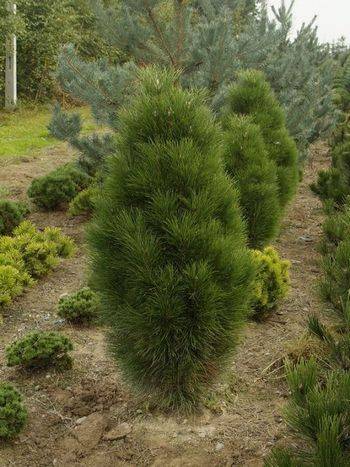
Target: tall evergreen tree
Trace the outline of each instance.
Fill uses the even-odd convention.
[[[275,17],[271,20],[264,5],[257,11],[255,2],[235,0],[230,1],[204,0],[189,1],[175,0],[134,0],[110,2],[107,8],[101,0],[93,2],[104,40],[121,51],[122,62],[119,67],[110,66],[105,60],[92,63],[83,62],[72,48],[67,48],[60,61],[59,76],[62,87],[75,96],[92,105],[97,117],[109,123],[115,119],[115,108],[122,104],[137,66],[160,64],[182,70],[180,80],[184,87],[206,88],[210,94],[212,107],[217,111],[221,109],[227,94],[227,87],[232,84],[238,70],[250,68],[264,70],[287,114],[288,127],[298,145],[301,155],[305,155],[309,143],[328,132],[334,121],[334,115],[331,92],[334,68],[328,47],[318,43],[316,30],[313,23],[302,28],[297,34],[295,39],[291,39],[292,23],[292,7],[288,8],[283,4],[275,13]],[[249,12],[243,22],[239,19],[243,10]]]
[[[257,249],[264,247],[277,236],[281,214],[279,199],[279,190],[277,174],[277,167],[274,161],[269,159],[262,133],[258,125],[255,125],[250,117],[234,115],[225,116],[224,123],[224,144],[225,148],[224,157],[227,173],[237,182],[239,188],[242,210],[247,222],[249,243],[252,248]]]
[[[261,72],[250,70],[239,74],[237,83],[230,88],[227,104],[229,111],[242,115],[246,115],[250,116],[253,122],[258,125],[262,133],[270,160],[274,161],[277,167],[277,174],[279,186],[279,196],[281,208],[284,208],[294,195],[298,180],[298,157],[297,148],[293,140],[289,135],[287,130],[284,112],[282,108],[279,104],[270,86]]]
[[[118,116],[120,122],[116,153],[110,160],[109,173],[97,205],[95,219],[89,233],[94,283],[103,300],[104,318],[110,328],[110,347],[127,377],[139,388],[157,397],[157,402],[169,406],[190,406],[199,401],[207,389],[217,378],[235,348],[239,328],[246,314],[252,273],[252,263],[245,245],[246,240],[235,188],[226,176],[222,165],[220,132],[210,112],[203,103],[202,94],[182,90],[175,83],[179,77],[170,72],[148,69],[143,72],[136,96]]]

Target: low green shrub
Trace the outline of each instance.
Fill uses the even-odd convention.
[[[311,184],[311,190],[323,201],[331,200],[336,206],[342,205],[347,195],[344,191],[344,188],[341,181],[341,174],[337,168],[332,167],[331,169],[325,170],[320,171],[318,175],[318,179],[316,183]]]
[[[94,185],[93,185],[82,191],[71,201],[69,206],[68,215],[73,217],[81,215],[89,215],[93,213],[94,205],[94,198],[97,194],[98,188]]]
[[[70,322],[77,324],[89,323],[96,319],[99,307],[99,299],[97,294],[87,287],[71,295],[61,298],[58,305],[58,315]]]
[[[23,338],[14,342],[5,349],[8,367],[21,366],[28,369],[39,369],[53,366],[61,369],[70,368],[72,364],[72,359],[68,353],[73,350],[73,346],[71,342],[67,337],[55,332],[42,332],[38,331],[29,334]]]
[[[318,195],[322,201],[331,201],[337,209],[342,208],[350,194],[350,140],[343,143],[339,144],[334,147],[332,151],[332,167],[329,169],[320,171],[319,173],[317,182],[311,185],[312,191]]]
[[[323,236],[322,240],[320,244],[320,252],[324,255],[326,255],[334,252],[337,246],[343,241],[350,238],[350,203],[348,202],[344,205],[344,210],[340,211],[332,212],[326,219],[323,225]]]
[[[27,420],[28,414],[23,402],[22,396],[20,394],[13,386],[7,383],[0,383],[0,439],[5,440],[9,439],[21,432],[25,425]]]
[[[348,300],[350,285],[350,240],[349,238],[344,241],[340,242],[333,252],[326,255],[323,259],[322,263],[323,273],[323,277],[321,281],[320,288],[322,298],[327,302],[331,303],[335,311],[342,316],[344,307]]]
[[[341,369],[348,371],[350,370],[350,309],[349,304],[344,314],[344,319],[339,328],[334,330],[320,322],[320,320],[315,316],[309,317],[308,324],[309,332],[326,346],[328,356],[322,357],[329,362],[329,366],[333,368],[335,364]]]
[[[252,252],[253,260],[256,266],[256,276],[254,284],[253,305],[253,317],[258,320],[264,319],[269,313],[275,309],[283,298],[288,294],[290,287],[290,280],[289,276],[290,262],[280,258],[276,250],[271,247],[267,247],[263,251],[253,250]]]
[[[35,204],[40,208],[46,210],[53,210],[60,207],[63,207],[73,199],[79,192],[88,187],[92,180],[90,176],[81,170],[74,164],[71,163],[57,169],[45,176],[33,180],[28,190],[28,195]]]
[[[7,235],[11,234],[14,228],[18,226],[28,212],[28,208],[25,204],[17,202],[4,199],[0,199],[0,235]]]
[[[296,366],[286,365],[286,372],[287,379],[291,392],[291,400],[285,412],[286,422],[303,441],[301,448],[295,445],[291,450],[276,449],[264,464],[268,467],[301,466],[335,466],[345,467],[349,465],[349,442],[348,431],[350,423],[350,373],[338,370],[326,373],[318,367],[314,359],[307,361],[302,361]]]

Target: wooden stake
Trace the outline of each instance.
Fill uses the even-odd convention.
[[[7,39],[6,44],[6,60],[5,83],[5,109],[14,109],[17,105],[17,39],[15,34],[10,34]],[[16,13],[16,3],[12,2],[9,2],[8,7],[10,12],[15,15]]]

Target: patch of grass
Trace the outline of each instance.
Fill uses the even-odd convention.
[[[47,127],[50,121],[52,114],[52,110],[49,106],[48,107],[21,108],[13,113],[5,112],[0,112],[0,158],[14,158],[22,156],[33,156],[41,150],[47,147],[52,147],[61,145],[63,143],[50,136]],[[79,112],[83,118],[83,132],[88,133],[96,130],[97,126],[94,122],[89,110],[87,107],[82,107],[70,110],[73,112]]]

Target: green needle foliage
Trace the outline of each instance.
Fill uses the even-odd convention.
[[[346,141],[338,144],[332,149],[332,166],[330,169],[320,171],[317,182],[311,185],[311,190],[318,195],[322,201],[328,201],[332,203],[334,208],[338,209],[342,209],[346,203],[350,193],[350,138]]]
[[[25,204],[5,199],[0,199],[0,235],[10,235],[15,227],[17,227],[28,213],[28,208]]]
[[[304,401],[300,403],[298,398],[294,398],[287,411],[287,420],[292,428],[305,437],[315,446],[315,455],[316,465],[330,466],[349,465],[345,463],[346,458],[349,454],[348,449],[348,429],[350,421],[350,373],[339,371],[334,371],[327,376],[323,384],[319,382],[313,386],[311,385],[305,393]],[[299,383],[303,385],[304,379],[297,366],[296,371],[296,377],[300,376]],[[311,361],[310,366],[314,366]]]
[[[7,365],[10,367],[21,366],[27,369],[40,369],[54,366],[61,369],[70,368],[72,364],[72,360],[68,353],[73,350],[73,346],[69,338],[56,332],[50,332],[39,331],[30,333],[22,339],[15,341],[6,348]]]
[[[245,244],[246,240],[236,191],[224,172],[221,155],[221,135],[212,115],[205,105],[201,94],[183,90],[176,85],[177,75],[172,72],[148,69],[141,74],[141,83],[132,102],[120,114],[120,128],[117,154],[110,159],[109,174],[97,203],[95,218],[89,234],[93,270],[92,283],[101,294],[104,317],[110,328],[110,347],[125,374],[142,392],[153,395],[160,406],[190,408],[200,400],[226,365],[236,345],[239,330],[246,315],[250,296],[253,266]]]
[[[21,432],[26,423],[28,415],[27,410],[23,404],[22,397],[18,391],[10,384],[1,382],[0,385],[0,440],[8,440]]]
[[[28,195],[31,199],[40,209],[50,211],[64,206],[77,196],[78,193],[89,186],[93,180],[91,178],[87,173],[83,171],[74,163],[69,163],[60,167],[59,167],[46,175],[33,180],[28,190]]]
[[[279,195],[280,205],[283,209],[291,199],[295,193],[298,181],[298,151],[295,143],[288,133],[284,112],[266,79],[263,73],[253,70],[250,70],[239,73],[237,81],[229,90],[227,102],[228,111],[242,115],[247,115],[251,117],[253,123],[259,126],[263,136],[269,158],[277,164],[277,173],[279,188]]]
[[[274,161],[269,160],[264,141],[259,127],[253,123],[249,117],[233,115],[229,115],[223,121],[225,132],[224,136],[225,152],[224,157],[226,170],[231,177],[236,180],[239,187],[241,207],[247,222],[249,243],[252,248],[259,249],[264,247],[274,239],[278,232],[281,213],[278,192],[277,168]]]
[[[318,367],[315,360],[302,361],[296,366],[287,365],[287,378],[291,391],[292,399],[286,411],[286,420],[295,433],[304,439],[304,446],[289,451],[276,449],[264,464],[270,467],[289,467],[306,466],[329,467],[349,467],[349,461],[350,389],[350,373],[337,370],[324,375]]]
[[[62,297],[59,301],[58,308],[58,315],[61,317],[74,324],[88,324],[95,320],[96,320],[100,306],[99,298],[97,294],[87,287],[85,287],[77,292],[67,296]]]
[[[320,246],[320,252],[324,255],[334,253],[339,244],[344,241],[350,237],[350,202],[348,201],[344,206],[343,211],[336,211],[331,213],[326,219],[323,225],[323,237]]]
[[[325,301],[331,303],[333,307],[342,318],[343,314],[343,309],[348,300],[350,285],[350,239],[347,239],[339,244],[333,253],[327,254],[323,259],[322,265],[323,269],[323,278],[320,287],[322,296]]]

